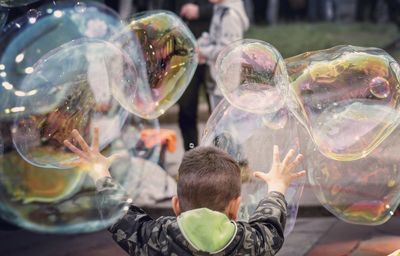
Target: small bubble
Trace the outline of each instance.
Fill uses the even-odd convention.
[[[27,12],[27,16],[30,24],[31,22],[31,24],[35,23],[38,17],[38,13],[36,9],[31,9]]]
[[[387,98],[390,94],[390,85],[388,81],[384,78],[380,77],[374,77],[369,84],[369,89],[372,94],[376,97],[380,99],[382,99]]]
[[[86,3],[82,2],[77,2],[75,6],[75,10],[80,13],[82,13],[86,11],[87,7]]]
[[[190,149],[193,149],[195,147],[194,143],[190,143],[189,146]]]

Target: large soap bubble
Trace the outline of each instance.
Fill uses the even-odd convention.
[[[267,43],[262,41],[245,39],[234,43],[225,48],[219,55],[216,64],[217,73],[216,75],[217,83],[226,99],[233,105],[238,108],[249,112],[260,113],[274,112],[283,106],[284,102],[280,96],[279,88],[288,85],[288,77],[285,65],[281,55],[274,47]]]
[[[350,223],[368,225],[379,225],[389,220],[400,203],[400,184],[398,148],[400,144],[400,130],[398,127],[389,137],[364,158],[352,161],[338,161],[326,157],[319,152],[311,142],[306,157],[308,160],[308,178],[316,196],[317,196],[323,206],[336,216],[345,221]]]
[[[9,24],[0,36],[0,120],[12,120],[15,114],[23,110],[23,106],[19,106],[17,102],[19,98],[35,93],[35,91],[23,91],[20,87],[26,76],[34,72],[33,66],[45,55],[52,50],[57,48],[70,41],[85,38],[107,40],[117,32],[121,30],[123,26],[117,14],[110,9],[103,5],[93,2],[78,5],[73,1],[63,1],[54,5],[52,4],[44,6],[36,10],[30,10],[25,16],[18,19]],[[24,108],[25,113],[32,109]]]
[[[201,145],[208,146],[215,146],[225,151],[237,160],[242,172],[242,204],[239,213],[240,220],[248,220],[250,216],[255,210],[260,200],[267,196],[268,188],[266,184],[253,176],[253,172],[257,171],[268,172],[272,162],[272,151],[275,144],[279,146],[282,153],[287,151],[291,148],[298,148],[298,140],[296,131],[295,120],[289,114],[286,108],[282,108],[272,113],[261,115],[243,111],[236,108],[231,105],[224,99],[217,107],[211,116],[206,126],[204,134],[201,141]],[[290,233],[294,225],[297,214],[299,200],[301,196],[303,187],[303,183],[297,183],[290,186],[285,196],[288,203],[288,219],[285,230],[286,234]]]
[[[398,63],[384,51],[379,49],[348,46],[338,46],[331,49],[308,53],[293,57],[286,60],[291,82],[288,92],[289,106],[298,119],[304,124],[318,148],[324,155],[332,159],[346,161],[357,160],[367,155],[373,150],[398,126],[400,68]]]
[[[125,51],[129,52],[132,58],[139,62],[138,66],[142,67],[146,72],[144,79],[140,79],[142,83],[122,84],[115,84],[113,90],[114,96],[120,103],[125,108],[132,113],[148,119],[155,118],[161,115],[179,99],[187,87],[194,73],[197,66],[197,58],[195,52],[195,38],[182,20],[173,13],[163,11],[161,12],[147,12],[134,17],[128,27],[115,38],[115,42],[121,45]],[[151,87],[152,103],[145,106],[137,105],[138,101],[134,98],[141,98],[139,90],[144,87]],[[137,37],[138,41],[132,40],[132,32]]]
[[[118,153],[123,156],[111,166],[110,171],[112,176],[124,189],[121,194],[126,193],[121,199],[120,204],[114,204],[101,201],[97,192],[93,181],[88,177],[86,169],[80,168],[61,170],[35,167],[23,160],[11,145],[6,145],[7,150],[2,157],[0,154],[0,217],[21,227],[36,231],[50,233],[77,233],[97,231],[112,224],[125,213],[129,204],[136,201],[140,193],[141,183],[143,172],[149,165],[149,160],[157,160],[160,150],[160,145],[156,140],[151,148],[144,147],[140,134],[146,129],[159,129],[158,120],[147,121],[131,116],[121,130],[100,130],[101,133],[107,133],[107,136],[114,136],[113,141],[101,152],[106,155]],[[101,216],[98,209],[101,202],[104,210]]]
[[[77,129],[86,139],[90,139],[90,134],[95,126],[104,131],[100,139],[100,149],[115,139],[114,134],[118,135],[126,119],[127,114],[112,97],[110,87],[116,83],[126,83],[135,80],[135,71],[125,54],[113,45],[104,41],[91,39],[82,39],[65,44],[44,56],[32,67],[33,71],[22,80],[20,89],[29,93],[20,97],[17,104],[28,111],[21,110],[16,117],[12,133],[15,146],[22,157],[30,163],[40,167],[57,168],[68,167],[67,163],[75,158],[63,145],[63,141],[69,138],[73,129]]]
[[[6,7],[12,7],[25,6],[35,2],[37,2],[40,0],[0,0],[0,9],[1,7],[1,6]]]

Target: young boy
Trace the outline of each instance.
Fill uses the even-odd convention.
[[[131,255],[275,255],[282,246],[284,239],[283,235],[287,211],[284,194],[289,185],[293,180],[305,175],[305,171],[295,173],[291,172],[301,163],[302,156],[298,155],[293,162],[294,150],[290,150],[284,160],[280,160],[279,149],[275,145],[273,155],[274,159],[272,167],[268,174],[256,172],[255,176],[262,179],[268,184],[269,192],[259,204],[257,209],[248,222],[236,222],[240,201],[241,180],[239,167],[233,158],[224,152],[212,147],[198,147],[186,153],[179,168],[179,175],[177,196],[172,199],[172,206],[177,217],[161,217],[155,220],[151,218],[142,210],[134,205],[130,205],[128,212],[109,229],[115,241],[126,251]],[[72,134],[74,139],[80,144],[82,151],[68,141],[64,142],[66,146],[80,157],[79,164],[86,165],[90,175],[96,184],[101,202],[109,200],[115,200],[115,195],[120,194],[121,188],[112,180],[108,169],[117,156],[105,157],[99,152],[98,143],[98,130],[95,130],[92,148],[87,143],[75,129]],[[102,215],[106,214],[111,209],[105,209],[100,202],[99,210]],[[126,201],[115,204],[123,205]]]
[[[213,110],[222,98],[222,94],[216,86],[215,81],[216,76],[215,63],[221,50],[231,43],[243,38],[243,34],[249,27],[249,20],[246,13],[244,5],[242,0],[209,0],[209,2],[214,4],[214,10],[209,32],[210,33],[204,33],[198,40],[198,50],[200,63],[206,62],[209,67],[210,75],[207,82],[207,89],[210,96],[210,103],[212,110]]]

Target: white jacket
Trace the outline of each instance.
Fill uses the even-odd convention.
[[[210,66],[211,76],[215,79],[215,63],[218,56],[222,49],[233,42],[243,38],[243,34],[249,27],[249,20],[245,11],[245,8],[242,0],[227,0],[222,3],[215,5],[209,33],[204,33],[198,40],[198,46],[201,53],[207,60],[207,64]]]

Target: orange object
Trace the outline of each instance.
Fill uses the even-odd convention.
[[[144,143],[147,148],[149,148],[153,147],[159,143],[160,143],[167,146],[167,150],[170,152],[175,152],[176,150],[177,138],[176,134],[173,130],[165,129],[146,129],[141,132],[141,139]]]

